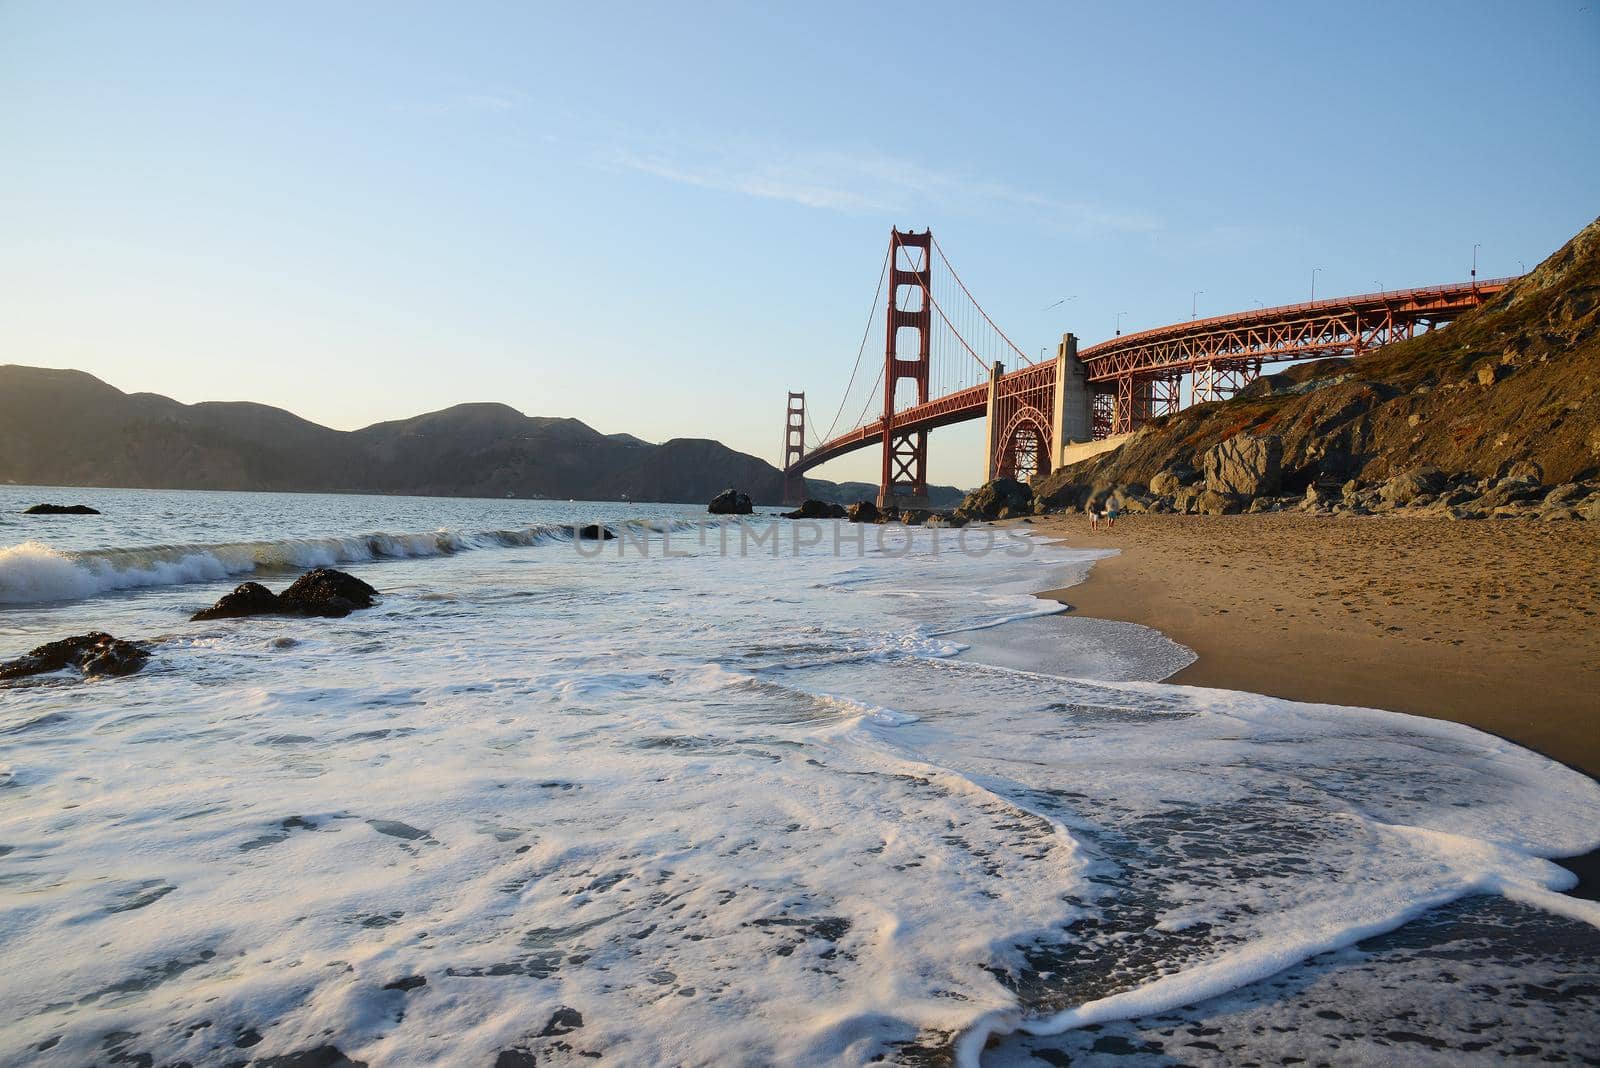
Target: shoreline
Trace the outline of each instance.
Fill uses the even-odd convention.
[[[1037,592],[1038,597],[1063,603],[1070,614],[1143,625],[1194,651],[1197,660],[1165,679],[1166,683],[1248,691],[1297,701],[1374,708],[1464,724],[1511,742],[1595,778],[1600,778],[1600,544],[1587,525],[1291,516],[1123,516],[1114,531],[1090,531],[1086,515],[1035,517],[1037,532],[1074,548],[1117,549],[1118,554],[1095,560],[1079,584]],[[1574,895],[1600,899],[1600,851],[1559,861],[1580,878]]]
[[[1065,604],[1073,614],[1144,625],[1195,651],[1198,660],[1164,680],[1174,684],[1242,690],[1300,701],[1376,708],[1466,724],[1540,753],[1592,776],[1600,776],[1600,549],[1584,525],[1448,524],[1444,522],[1256,516],[1204,517],[1124,516],[1115,532],[1090,532],[1083,517],[1039,517],[1037,531],[1074,548],[1117,549],[1119,554],[1094,561],[1081,583],[1035,594]],[[1455,570],[1451,548],[1477,554],[1506,549],[1524,567],[1514,580],[1516,599],[1482,589],[1483,577]],[[1389,555],[1398,543],[1413,546],[1400,560]]]

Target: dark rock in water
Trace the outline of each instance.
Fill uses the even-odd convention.
[[[278,597],[263,585],[255,582],[247,582],[240,585],[209,608],[192,615],[192,620],[207,620],[242,617],[267,614],[278,614],[281,610]]]
[[[955,512],[971,520],[992,520],[1005,515],[1032,514],[1033,493],[1028,485],[1011,478],[998,478],[973,491],[963,501]]]
[[[191,619],[197,621],[263,615],[288,615],[336,618],[346,616],[353,610],[371,607],[377,594],[376,589],[351,575],[334,569],[319,567],[305,573],[280,595],[276,595],[259,583],[249,582],[242,584],[211,607],[195,614]]]
[[[250,1062],[253,1068],[367,1068],[367,1062],[357,1061],[348,1057],[336,1047],[328,1045],[265,1058],[260,1058]]]
[[[358,578],[334,569],[319,567],[306,572],[279,596],[280,605],[288,605],[290,614],[326,617],[344,617],[353,610],[372,607],[377,594],[376,589]]]
[[[881,514],[875,503],[869,500],[862,500],[850,505],[846,510],[846,518],[853,523],[875,523],[881,521]]]
[[[840,505],[811,498],[807,498],[798,509],[784,514],[784,518],[795,519],[838,519],[847,517],[847,511]]]
[[[740,515],[751,514],[753,509],[750,497],[745,493],[729,488],[718,494],[707,506],[708,512],[712,514],[725,514]]]
[[[575,528],[575,537],[580,539],[599,540],[613,540],[617,537],[612,531],[599,524],[590,524],[579,528]]]
[[[88,506],[79,504],[66,506],[47,503],[42,503],[25,509],[23,514],[36,515],[98,515],[102,513],[98,510]]]
[[[92,632],[84,635],[67,638],[38,647],[23,657],[0,664],[0,679],[10,679],[58,671],[70,666],[76,666],[85,677],[128,675],[140,670],[149,659],[149,650],[144,644],[117,639],[103,632]]]

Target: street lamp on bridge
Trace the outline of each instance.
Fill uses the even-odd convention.
[[[1470,275],[1471,279],[1475,285],[1476,276],[1477,256],[1481,244],[1475,243],[1473,246],[1472,265]]]
[[[1204,290],[1192,291],[1191,320],[1196,319],[1197,309],[1197,296],[1205,293]]]
[[[1116,328],[1115,330],[1116,336],[1120,336],[1121,332],[1120,325],[1121,318],[1128,313],[1125,311],[1119,311],[1116,315],[1115,324],[1116,322]]]
[[[1319,267],[1313,267],[1311,274],[1311,285],[1310,300],[1315,301],[1315,287],[1317,274],[1323,269]]]

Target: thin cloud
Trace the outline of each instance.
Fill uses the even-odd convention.
[[[912,161],[878,153],[848,153],[835,150],[815,150],[771,159],[679,151],[615,148],[598,155],[600,165],[706,189],[798,204],[810,208],[856,213],[875,213],[931,207],[977,214],[1002,209],[1025,213],[1048,225],[1078,232],[1154,232],[1161,226],[1148,215],[1063,199],[993,180],[933,170]]]

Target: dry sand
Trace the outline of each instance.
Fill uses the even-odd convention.
[[[1521,520],[1466,522],[1378,517],[1336,518],[1269,514],[1221,517],[1132,515],[1119,518],[1114,532],[1090,532],[1086,515],[1035,519],[1036,528],[1076,546],[1118,548],[1122,554],[1097,562],[1084,584],[1040,594],[1066,601],[1081,614],[1144,624],[1195,650],[1199,659],[1170,682],[1245,690],[1306,701],[1374,707],[1457,721],[1500,735],[1585,771],[1600,776],[1600,526],[1576,522],[1545,524]]]

